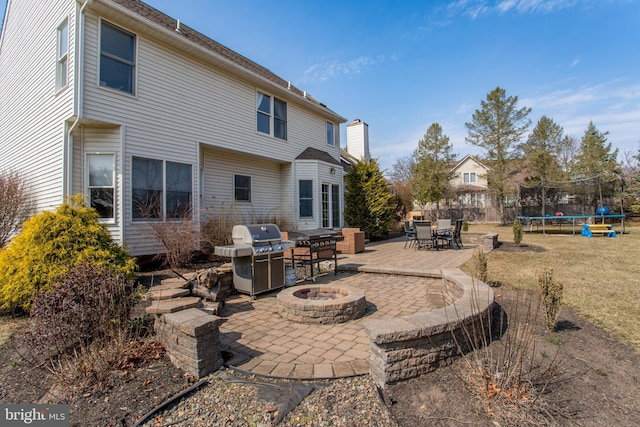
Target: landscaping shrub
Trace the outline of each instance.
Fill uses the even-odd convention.
[[[488,284],[488,263],[486,254],[482,248],[478,248],[474,251],[472,259],[473,265],[473,269],[472,276],[478,279],[483,282]]]
[[[16,236],[6,248],[0,251],[0,309],[20,309],[29,310],[36,294],[51,291],[55,286],[55,279],[65,274],[73,266],[89,261],[131,278],[135,268],[135,260],[119,245],[113,241],[105,225],[100,223],[97,212],[84,204],[81,196],[75,196],[67,203],[62,204],[55,212],[43,212],[32,217],[24,223],[21,233]]]
[[[473,316],[473,321],[463,326],[464,331],[463,338],[459,338],[452,334],[464,362],[460,375],[487,413],[493,417],[496,425],[553,425],[554,418],[547,410],[543,397],[547,388],[555,379],[559,363],[557,356],[541,355],[536,348],[535,335],[535,327],[540,314],[536,300],[526,296],[518,296],[508,303],[509,309],[507,313],[501,306],[495,305],[493,314],[485,321],[479,316]]]
[[[522,224],[519,219],[515,219],[513,224],[513,228],[514,242],[518,247],[522,241],[523,233]]]
[[[555,331],[557,326],[557,320],[562,303],[563,291],[563,285],[553,279],[553,269],[544,266],[538,274],[538,283],[540,287],[542,296],[542,303],[544,311],[546,326],[549,331]]]
[[[89,376],[96,379],[107,371],[128,340],[129,322],[129,315],[140,294],[132,281],[126,278],[124,274],[115,272],[109,268],[88,262],[84,262],[70,268],[67,272],[57,278],[53,289],[49,292],[41,292],[36,295],[31,310],[31,325],[26,335],[26,341],[29,349],[28,357],[37,362],[44,361],[47,368],[55,374],[63,374],[67,377]]]
[[[8,172],[0,173],[0,249],[4,246],[27,218],[31,210],[30,197],[23,176],[18,172]]]
[[[468,232],[469,228],[469,224],[468,221],[464,220],[463,219],[462,226],[462,231],[467,232]]]

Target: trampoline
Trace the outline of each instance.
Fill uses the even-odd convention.
[[[621,220],[622,233],[624,233],[624,218],[627,216],[623,214],[595,214],[591,215],[555,215],[543,216],[517,216],[516,218],[524,225],[528,225],[531,233],[534,222],[540,222],[542,226],[542,230],[543,234],[546,234],[546,230],[545,226],[547,222],[555,222],[559,224],[560,228],[562,228],[562,222],[571,223],[572,229],[572,234],[576,235],[576,222],[581,224],[591,219],[596,219],[601,220],[601,223],[605,223],[605,220],[610,220],[617,219]]]

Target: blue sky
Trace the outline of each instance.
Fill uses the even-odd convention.
[[[378,159],[383,169],[390,168],[398,158],[411,154],[431,123],[439,122],[459,156],[478,153],[477,149],[465,142],[466,124],[489,92],[499,86],[505,89],[508,96],[518,96],[520,106],[532,107],[532,127],[542,115],[548,116],[579,140],[591,119],[601,132],[609,131],[608,140],[622,152],[635,151],[640,147],[640,0],[501,0],[407,1],[281,0],[277,2],[250,0],[223,1],[197,0],[147,0],[149,4],[280,75],[351,121],[358,118],[368,123],[372,156]],[[346,143],[344,125],[341,130],[342,146]]]

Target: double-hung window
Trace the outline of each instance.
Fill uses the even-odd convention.
[[[134,220],[187,219],[191,219],[192,197],[192,166],[188,164],[138,157],[132,157],[132,215]]]
[[[331,146],[335,146],[335,126],[334,124],[330,122],[326,122],[327,143],[327,144]]]
[[[135,66],[135,47],[136,39],[134,35],[120,28],[106,22],[102,20],[100,32],[100,73],[99,82],[100,86],[107,87],[128,93],[134,94]]]
[[[308,218],[313,217],[313,180],[299,180],[299,214],[300,218]]]
[[[89,205],[97,211],[100,217],[105,220],[114,220],[115,180],[115,155],[111,154],[87,154],[88,187]]]
[[[56,75],[56,90],[60,90],[68,85],[68,50],[69,42],[68,21],[66,20],[57,28],[57,52]]]
[[[234,195],[235,201],[242,202],[251,202],[251,176],[237,175],[237,173],[234,177]]]
[[[287,140],[287,103],[279,99],[257,91],[256,103],[257,117],[257,131],[283,140]]]
[[[476,181],[476,173],[474,172],[465,172],[463,175],[463,181],[465,184],[470,183],[475,183]]]

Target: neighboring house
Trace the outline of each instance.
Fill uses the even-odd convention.
[[[187,207],[198,221],[206,211],[221,214],[233,208],[249,218],[256,214],[284,215],[299,229],[342,226],[343,190],[339,127],[347,120],[272,72],[143,3],[135,0],[52,0],[45,2],[8,0],[0,44],[0,170],[16,169],[25,175],[38,211],[54,209],[68,196],[81,193],[100,214],[115,240],[125,244],[132,255],[154,254],[163,249],[150,235],[149,221],[179,220]]]
[[[492,205],[491,196],[489,192],[486,176],[490,169],[489,167],[479,161],[473,156],[467,155],[452,168],[453,178],[450,182],[452,192],[456,195],[452,202],[452,206],[464,208],[466,207],[483,208],[488,207]]]
[[[494,222],[501,222],[500,213],[497,207],[496,197],[488,188],[487,175],[491,170],[490,166],[480,161],[473,156],[469,155],[452,165],[450,171],[454,174],[450,182],[449,196],[440,202],[440,212],[437,212],[436,203],[425,205],[425,216],[438,217],[444,216],[469,219],[471,221]],[[510,177],[507,183],[507,193],[505,197],[505,207],[510,209],[506,214],[509,218],[515,215],[515,209],[518,199],[519,186],[528,174],[528,170],[520,165],[517,173]],[[422,214],[419,204],[415,203],[413,210],[408,217]]]

